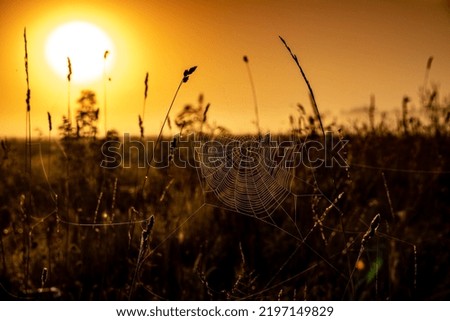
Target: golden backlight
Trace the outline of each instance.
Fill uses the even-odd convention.
[[[113,57],[113,43],[106,33],[94,25],[86,22],[76,21],[64,24],[55,29],[50,35],[47,40],[45,49],[47,61],[54,71],[61,77],[66,77],[69,73],[68,58],[70,58],[71,66],[71,80],[80,83],[89,82],[101,77],[103,75],[105,68],[111,64]]]

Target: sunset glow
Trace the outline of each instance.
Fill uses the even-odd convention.
[[[23,136],[23,128],[16,125],[24,119],[24,94],[23,29],[27,29],[33,128],[45,131],[47,111],[59,122],[67,112],[67,101],[71,102],[75,110],[81,90],[88,89],[96,93],[100,110],[100,123],[105,114],[102,104],[107,103],[108,129],[138,134],[137,116],[142,112],[145,74],[149,73],[145,125],[147,134],[157,134],[179,79],[185,69],[195,65],[199,68],[175,103],[170,116],[173,120],[186,104],[196,104],[200,93],[211,106],[208,117],[211,122],[235,132],[257,133],[254,98],[257,99],[260,131],[283,132],[289,125],[289,116],[297,113],[297,105],[302,104],[308,113],[312,112],[308,91],[301,77],[279,38],[283,37],[298,57],[314,91],[325,124],[338,120],[347,124],[360,117],[364,117],[372,95],[375,99],[377,119],[385,112],[390,121],[396,122],[404,94],[409,96],[413,105],[418,108],[418,91],[423,82],[427,59],[433,55],[433,64],[429,74],[429,82],[439,86],[442,99],[448,94],[450,68],[449,21],[448,6],[443,0],[413,0],[406,4],[401,1],[289,1],[169,1],[148,1],[132,0],[125,3],[102,0],[80,1],[75,8],[68,0],[49,0],[38,4],[31,1],[21,1],[14,5],[2,1],[0,13],[2,24],[0,39],[4,49],[0,53],[0,85],[2,92],[0,135]],[[253,92],[245,64],[241,58],[246,55],[255,87]],[[68,91],[68,56],[72,67],[70,87]]]
[[[77,82],[86,82],[101,77],[104,71],[105,64],[111,65],[113,43],[105,33],[94,25],[84,22],[71,22],[58,27],[50,35],[46,43],[46,55],[47,61],[52,68],[59,76],[65,77],[69,74],[68,61],[70,57],[71,65],[72,79]]]
[[[439,320],[449,307],[401,306],[387,309],[364,304],[361,310],[344,311],[333,302],[450,301],[449,253],[450,245],[450,0],[79,0],[4,0],[0,2],[0,224],[0,312],[3,320],[97,320],[119,317],[187,318],[328,317],[349,321],[361,317],[378,320],[388,314],[392,318],[422,316]],[[109,301],[116,306],[92,304],[82,309],[70,302]],[[36,302],[44,311],[38,311],[26,302]]]

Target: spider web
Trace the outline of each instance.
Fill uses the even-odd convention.
[[[276,151],[263,140],[258,142],[250,137],[235,138],[231,137],[227,137],[215,141],[211,144],[205,143],[198,152],[199,172],[204,193],[212,193],[219,203],[226,208],[235,212],[259,218],[270,217],[273,213],[291,193],[291,186],[294,176],[293,168],[287,168],[285,160],[291,158],[293,154],[293,148],[289,149],[278,164],[274,159]]]
[[[213,141],[202,142],[196,153],[197,158],[199,179],[207,199],[212,200],[213,204],[223,207],[231,211],[261,219],[266,219],[271,217],[275,210],[283,206],[284,201],[290,196],[310,196],[315,188],[314,182],[309,182],[296,176],[295,170],[301,161],[301,142],[295,142],[289,141],[285,147],[272,140],[268,133],[265,137],[239,136],[240,137],[227,136],[221,137]],[[297,190],[303,191],[297,195],[293,190],[294,185]]]

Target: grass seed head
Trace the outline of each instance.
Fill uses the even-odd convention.
[[[50,112],[47,112],[48,119],[49,131],[52,131],[52,120]]]
[[[67,57],[68,69],[68,71],[67,78],[69,82],[71,81],[72,69],[71,61],[69,57]]]
[[[185,70],[183,74],[183,82],[185,83],[189,80],[189,76],[197,69],[197,66],[195,66]]]

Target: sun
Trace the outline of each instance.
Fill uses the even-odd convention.
[[[68,57],[70,59],[71,71],[71,81],[80,83],[93,81],[103,76],[106,68],[110,65],[113,59],[113,44],[109,36],[99,28],[93,24],[81,21],[74,21],[62,25],[56,28],[48,37],[45,48],[47,61],[53,70],[61,77],[67,78],[69,71]]]

